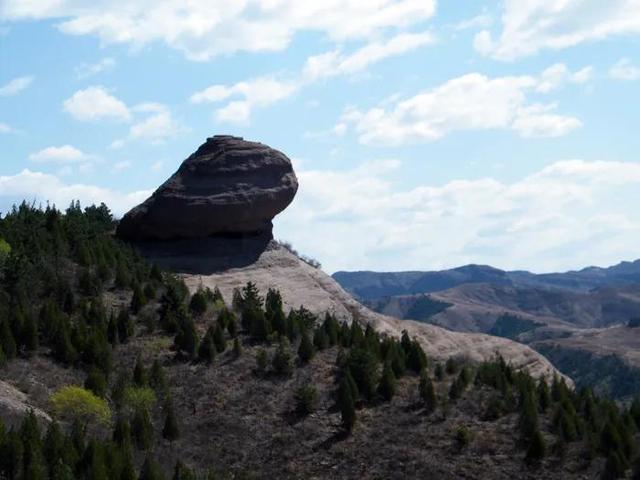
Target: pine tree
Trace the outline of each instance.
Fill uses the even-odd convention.
[[[152,388],[159,394],[165,391],[167,387],[165,375],[162,367],[157,358],[153,363],[150,371],[149,378],[149,383]]]
[[[233,348],[233,354],[235,358],[239,358],[242,354],[242,346],[238,337],[236,337],[235,339],[234,337]]]
[[[378,383],[378,363],[375,357],[370,351],[360,347],[353,347],[350,352],[347,362],[349,370],[358,387],[360,394],[369,400],[373,399]]]
[[[385,364],[378,388],[378,392],[386,401],[390,401],[395,394],[396,386],[396,378],[392,368],[389,363],[385,363]]]
[[[427,373],[426,369],[423,369],[420,376],[419,390],[420,398],[424,406],[427,413],[433,412],[436,408],[437,402],[435,391],[433,384]]]
[[[147,456],[142,466],[140,473],[139,480],[164,480],[164,477],[160,468],[156,462],[149,456]]]
[[[533,393],[529,391],[523,393],[523,397],[519,420],[519,427],[521,435],[525,439],[530,440],[535,432],[538,430],[538,424],[537,403],[534,399]]]
[[[444,370],[441,363],[438,363],[435,365],[434,374],[437,381],[442,381],[444,377]]]
[[[339,385],[338,394],[338,408],[340,409],[343,428],[348,432],[352,430],[356,420],[356,415],[354,401],[352,397],[350,388],[346,377],[343,377]]]
[[[121,415],[117,418],[112,437],[113,441],[119,446],[123,448],[130,448],[132,442],[131,431],[131,427],[128,421],[124,416]]]
[[[293,360],[289,342],[286,337],[282,337],[277,348],[272,361],[272,366],[277,374],[285,376],[290,376],[293,372]]]
[[[206,312],[207,308],[207,300],[205,294],[200,288],[192,297],[189,305],[189,309],[192,314],[197,317],[202,316]]]
[[[307,415],[315,411],[317,400],[317,390],[312,384],[307,384],[298,388],[294,393],[294,399],[296,403],[296,411],[302,415]]]
[[[162,432],[163,438],[167,440],[171,443],[178,439],[180,435],[176,417],[175,416],[173,406],[171,401],[167,401],[166,409],[166,413],[164,426]]]
[[[118,333],[118,337],[121,343],[127,343],[128,339],[133,335],[134,331],[134,326],[129,314],[128,310],[123,309],[120,312],[117,319]]]
[[[133,374],[133,378],[134,384],[140,387],[146,387],[148,384],[148,375],[146,370],[142,361],[141,355],[136,356],[136,362],[134,368]]]
[[[139,283],[136,282],[133,287],[133,294],[130,306],[130,308],[133,314],[138,314],[142,308],[147,302],[146,296],[142,290]]]
[[[107,381],[103,371],[93,365],[89,371],[86,381],[84,385],[86,389],[91,391],[97,396],[103,398],[105,397],[107,389]]]
[[[227,346],[224,331],[222,324],[218,323],[213,333],[213,341],[215,345],[216,350],[220,353],[225,351]]]
[[[205,362],[210,365],[215,360],[216,352],[216,347],[213,341],[212,336],[208,330],[200,343],[198,351],[198,356],[200,360]]]
[[[5,357],[9,360],[13,359],[17,354],[17,348],[13,333],[10,328],[7,319],[1,320],[0,318],[0,345],[4,353]]]
[[[298,356],[302,364],[306,364],[312,359],[315,354],[315,350],[313,345],[309,337],[307,332],[305,331],[302,335],[301,341],[298,350]]]
[[[153,428],[147,408],[140,408],[135,412],[132,423],[132,432],[137,447],[141,450],[148,450],[151,446],[153,438]]]
[[[174,342],[179,351],[185,354],[189,358],[194,358],[198,350],[198,336],[192,319],[186,315],[181,320],[178,332],[175,337]]]
[[[539,407],[541,412],[546,412],[551,403],[551,398],[548,385],[543,377],[539,381],[537,390],[538,402]]]
[[[39,344],[38,333],[38,327],[36,322],[34,318],[31,314],[25,315],[25,320],[23,324],[22,333],[22,343],[24,346],[26,351],[33,352],[37,350]]]
[[[263,376],[266,374],[268,365],[268,356],[267,352],[264,348],[260,348],[256,355],[256,372],[258,375]]]
[[[526,455],[526,460],[532,463],[541,460],[546,454],[546,443],[540,431],[536,428],[531,436],[527,450]]]
[[[624,476],[624,470],[625,472],[624,464],[620,456],[617,452],[611,452],[608,456],[606,461],[602,475],[602,480],[613,480],[618,479]]]
[[[172,480],[196,480],[196,476],[194,472],[183,464],[180,460],[177,460],[174,468],[174,472]]]

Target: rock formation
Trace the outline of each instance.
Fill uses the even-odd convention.
[[[120,237],[132,241],[147,241],[204,238],[216,236],[246,237],[271,235],[272,219],[290,204],[298,188],[297,180],[290,161],[284,154],[261,143],[246,141],[238,137],[220,135],[211,137],[183,162],[178,171],[156,190],[150,198],[126,214],[119,224],[117,233]]]

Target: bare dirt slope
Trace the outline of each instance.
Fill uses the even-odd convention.
[[[363,324],[372,324],[378,331],[397,336],[404,330],[418,339],[431,357],[440,360],[453,356],[464,357],[476,361],[492,358],[497,352],[518,368],[526,368],[535,376],[552,376],[556,370],[543,356],[526,346],[509,340],[487,335],[455,332],[436,326],[417,322],[397,319],[373,312],[355,300],[332,278],[321,270],[312,267],[282,247],[272,244],[256,262],[246,267],[233,269],[209,275],[183,275],[186,284],[193,291],[202,286],[213,288],[217,286],[227,301],[231,300],[234,288],[240,288],[250,281],[254,282],[263,293],[269,288],[276,288],[281,292],[286,309],[297,308],[301,305],[319,315],[330,312],[340,319],[349,322],[355,319]]]

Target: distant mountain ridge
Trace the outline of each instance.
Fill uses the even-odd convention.
[[[490,266],[472,264],[446,270],[436,271],[379,272],[367,271],[358,271],[354,272],[340,271],[333,274],[333,278],[345,289],[358,298],[365,300],[373,300],[390,296],[440,292],[463,284],[476,283],[489,283],[497,285],[529,286],[534,287],[564,289],[582,292],[589,291],[596,288],[621,286],[640,282],[640,259],[631,262],[625,261],[610,267],[587,267],[581,270],[558,273],[537,274],[526,271],[505,271]]]

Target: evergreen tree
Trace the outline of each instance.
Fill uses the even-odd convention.
[[[160,468],[156,462],[148,455],[145,460],[142,466],[140,473],[139,480],[164,480],[164,477]]]
[[[119,335],[118,324],[112,310],[108,323],[107,328],[107,338],[109,343],[114,347],[119,344]]]
[[[155,359],[152,365],[149,376],[149,383],[152,388],[159,394],[165,391],[167,387],[165,375],[162,367],[158,359]]]
[[[277,348],[272,361],[273,368],[276,373],[283,376],[290,376],[293,372],[293,360],[289,342],[286,337],[282,337]]]
[[[551,403],[551,398],[548,385],[543,377],[539,381],[537,390],[538,402],[539,407],[541,412],[546,412]]]
[[[534,399],[534,394],[530,391],[523,392],[523,397],[519,420],[519,427],[521,435],[525,439],[530,440],[534,434],[538,429],[538,418],[537,407],[538,403]]]
[[[624,476],[625,469],[623,460],[622,460],[617,452],[611,452],[608,456],[602,474],[602,480],[613,480],[618,479]]]
[[[378,383],[378,365],[375,356],[369,351],[360,347],[353,347],[349,354],[347,362],[349,370],[358,387],[359,391],[366,399],[370,400],[374,397]]]
[[[420,376],[419,390],[420,398],[424,406],[427,413],[433,412],[436,408],[437,402],[435,391],[433,384],[427,373],[426,369],[423,369]]]
[[[235,358],[239,358],[242,354],[242,346],[238,337],[236,337],[235,339],[234,337],[233,348],[233,354]]]
[[[213,332],[213,341],[215,345],[216,350],[220,353],[225,351],[227,346],[224,331],[223,325],[218,322],[215,329]]]
[[[27,352],[33,352],[37,350],[39,344],[38,331],[38,327],[36,321],[33,316],[30,314],[25,316],[25,320],[23,324],[22,331],[22,342]]]
[[[133,381],[136,386],[141,387],[146,387],[148,384],[148,376],[147,371],[145,368],[140,354],[138,354],[134,368],[133,375]]]
[[[204,292],[202,289],[198,289],[198,290],[192,297],[189,305],[189,309],[192,314],[196,317],[200,317],[206,312],[207,308],[207,300]]]
[[[196,476],[194,472],[183,464],[180,460],[177,460],[174,470],[172,480],[196,480]]]
[[[317,402],[317,390],[312,384],[307,384],[298,388],[294,393],[294,399],[296,403],[296,411],[302,415],[307,415],[315,411]]]
[[[444,370],[441,363],[436,363],[434,371],[434,375],[437,381],[442,381],[444,377]]]
[[[208,330],[200,343],[198,351],[198,356],[200,360],[210,364],[215,360],[216,352],[216,347],[213,341],[212,336]]]
[[[132,433],[137,447],[141,450],[148,450],[151,446],[153,438],[153,428],[147,408],[138,408],[134,415],[132,423]]]
[[[120,311],[117,319],[118,333],[118,337],[121,343],[126,343],[131,336],[133,335],[134,331],[134,326],[128,311],[124,309]]]
[[[133,294],[130,306],[130,308],[133,314],[138,314],[142,308],[147,302],[147,299],[139,283],[136,282],[133,287]]]
[[[162,432],[163,438],[167,440],[171,443],[178,439],[180,435],[177,420],[174,411],[173,406],[171,401],[167,401],[166,409],[166,413],[164,426]]]
[[[301,341],[298,350],[298,356],[302,364],[306,364],[312,359],[315,354],[314,346],[309,338],[308,333],[305,331],[302,335]]]
[[[268,365],[268,356],[267,351],[263,348],[258,350],[256,357],[256,373],[261,376],[263,376],[266,374]]]
[[[180,322],[179,330],[174,340],[175,345],[181,353],[185,354],[189,358],[195,358],[198,348],[198,336],[192,319],[188,316],[183,316]]]
[[[117,419],[114,429],[112,438],[115,444],[125,449],[130,447],[132,442],[131,431],[131,427],[128,421],[124,416],[120,415]]]
[[[386,401],[390,401],[395,394],[396,386],[396,378],[392,368],[389,363],[385,363],[379,385],[378,386],[378,392]]]
[[[546,443],[540,431],[536,428],[530,438],[526,453],[526,460],[531,463],[541,460],[546,454]]]
[[[89,371],[87,378],[84,385],[86,389],[91,391],[97,396],[103,398],[105,397],[107,389],[107,381],[103,371],[96,367],[92,366]]]
[[[355,423],[356,415],[354,401],[351,394],[351,389],[347,380],[344,376],[339,384],[338,395],[338,407],[341,413],[342,425],[347,432],[351,432]]]
[[[4,353],[5,357],[9,360],[13,359],[17,354],[17,348],[13,333],[10,328],[7,320],[5,318],[4,320],[0,319],[0,345]]]

